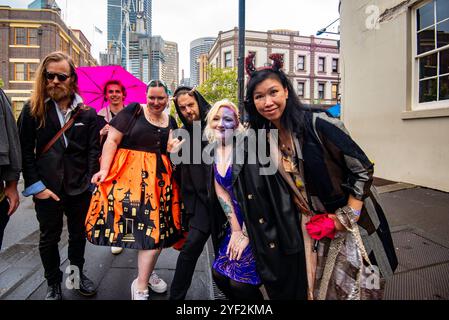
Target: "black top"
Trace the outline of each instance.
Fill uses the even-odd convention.
[[[167,154],[167,144],[170,130],[174,130],[178,128],[177,124],[174,118],[170,116],[168,127],[164,128],[158,127],[150,123],[145,117],[143,109],[139,112],[135,113],[141,108],[140,104],[134,103],[125,108],[111,120],[110,125],[122,133],[124,136],[120,145],[119,148],[141,151],[148,152],[154,152],[163,154]]]

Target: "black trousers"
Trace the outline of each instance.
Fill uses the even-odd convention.
[[[175,274],[170,289],[170,300],[184,300],[190,287],[195,268],[199,257],[201,254],[210,234],[191,227],[188,234],[185,244],[178,257]]]
[[[8,212],[9,208],[9,203],[6,197],[5,198],[4,200],[0,202],[0,251],[2,247],[3,235],[4,237],[4,231],[9,220]]]
[[[91,196],[91,192],[85,192],[76,196],[58,195],[61,201],[57,202],[52,199],[41,200],[34,198],[35,208],[40,229],[40,236],[39,249],[41,258],[45,272],[45,277],[49,285],[53,285],[62,282],[63,273],[60,269],[60,258],[58,246],[63,228],[63,215],[65,214],[67,218],[67,227],[69,235],[68,246],[68,257],[71,265],[77,266],[81,272],[85,261],[84,256],[86,240],[85,227],[85,219],[90,204]]]

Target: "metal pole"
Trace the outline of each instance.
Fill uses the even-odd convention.
[[[245,60],[245,0],[239,0],[239,46],[238,69],[238,85],[239,93],[238,91],[239,103],[239,108],[241,121],[245,120],[244,119],[244,95],[245,73],[245,64],[244,66]]]

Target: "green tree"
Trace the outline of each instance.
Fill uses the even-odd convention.
[[[237,80],[238,76],[237,69],[233,68],[227,68],[223,69],[219,68],[215,68],[212,66],[208,68],[208,79],[201,85],[197,89],[211,105],[223,99],[228,99],[237,105],[238,105],[238,84]]]
[[[0,77],[0,87],[1,89],[4,85],[4,83],[2,79]]]

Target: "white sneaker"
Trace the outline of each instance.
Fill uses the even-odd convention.
[[[149,291],[148,289],[142,292],[137,290],[137,279],[135,279],[132,284],[131,287],[131,299],[134,300],[148,300],[149,296]]]
[[[167,283],[163,280],[153,271],[151,275],[150,274],[149,285],[151,289],[151,290],[157,293],[165,293],[167,290]]]
[[[111,247],[111,253],[114,255],[120,255],[118,254],[122,253],[123,249],[124,248],[118,247]]]

